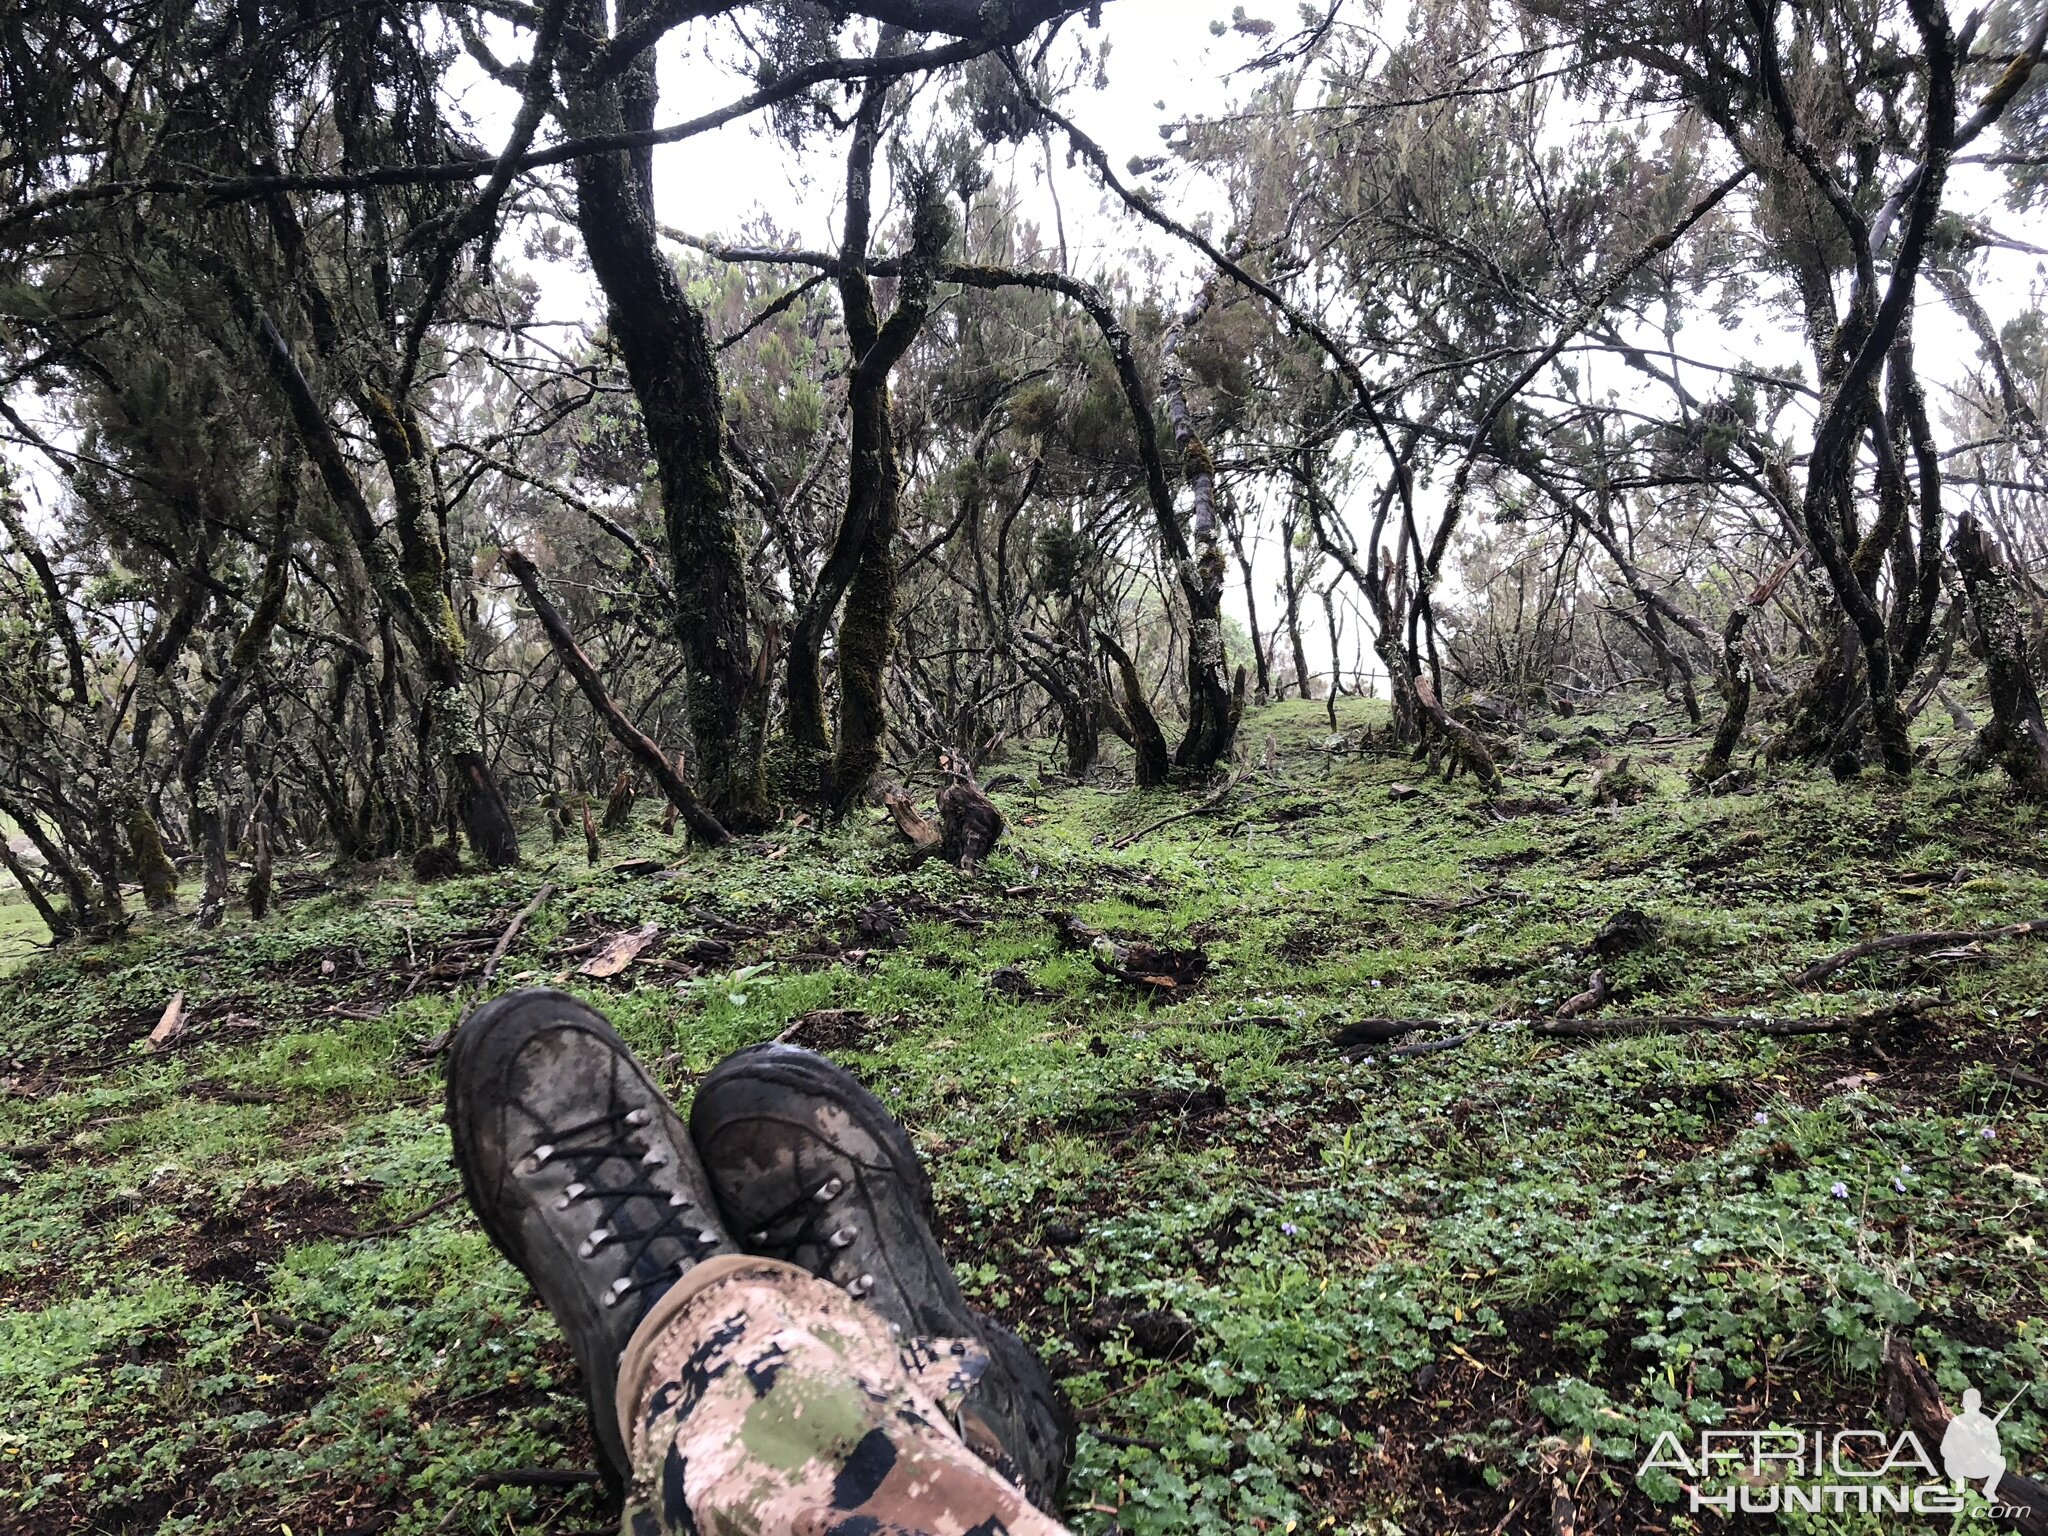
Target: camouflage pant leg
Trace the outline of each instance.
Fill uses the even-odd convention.
[[[722,1255],[693,1270],[649,1313],[622,1358],[617,1405],[633,1465],[624,1519],[624,1536],[1065,1536],[1065,1532],[966,1447],[940,1405],[956,1399],[987,1364],[978,1347],[962,1341],[916,1341],[904,1347],[881,1316],[805,1272],[774,1260]]]

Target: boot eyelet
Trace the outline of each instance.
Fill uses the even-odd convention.
[[[555,1149],[552,1144],[543,1144],[533,1149],[519,1164],[518,1171],[527,1174],[537,1172],[553,1156]]]
[[[643,1166],[663,1166],[667,1161],[667,1153],[658,1147],[652,1147],[640,1159]]]
[[[673,1208],[685,1208],[692,1204],[690,1197],[683,1192],[679,1190],[671,1193],[668,1198],[668,1205]]]
[[[624,1122],[628,1127],[637,1128],[644,1127],[651,1123],[654,1117],[652,1111],[644,1108],[629,1111],[624,1118]]]
[[[579,1256],[586,1258],[591,1257],[613,1235],[607,1227],[599,1226],[593,1230],[589,1236],[579,1247]]]
[[[850,1246],[858,1237],[858,1230],[854,1227],[849,1225],[836,1230],[830,1236],[828,1240],[833,1248],[842,1249]]]
[[[844,1181],[835,1175],[816,1191],[813,1198],[820,1203],[828,1202],[838,1196],[845,1188]]]
[[[847,1293],[856,1299],[865,1297],[875,1286],[875,1277],[871,1274],[863,1273],[845,1287]]]

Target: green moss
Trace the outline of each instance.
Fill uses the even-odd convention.
[[[166,852],[159,828],[147,808],[138,805],[129,812],[126,829],[129,852],[147,903],[154,911],[175,907],[177,891],[177,873]]]

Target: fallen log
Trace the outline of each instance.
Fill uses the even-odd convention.
[[[718,935],[752,939],[764,939],[776,936],[769,930],[742,923],[699,905],[687,905],[684,911]]]
[[[1066,948],[1088,950],[1098,971],[1155,992],[1174,993],[1193,985],[1205,974],[1209,961],[1203,948],[1179,949],[1156,945],[1144,940],[1118,940],[1067,913],[1055,910],[1045,913]]]
[[[1490,1026],[1496,1033],[1523,1029],[1540,1038],[1595,1039],[1689,1032],[1745,1032],[1777,1037],[1795,1037],[1871,1029],[1917,1018],[1935,1008],[1941,1000],[1933,995],[1916,995],[1861,1012],[1839,1016],[1772,1019],[1753,1016],[1688,1014],[1630,1015],[1595,1018],[1568,1015],[1501,1020]],[[1441,1029],[1456,1031],[1447,1038],[1401,1045],[1383,1053],[1388,1056],[1419,1056],[1456,1048],[1475,1038],[1480,1030],[1468,1019],[1363,1019],[1346,1024],[1329,1041],[1354,1059],[1372,1047],[1424,1030]]]
[[[693,833],[709,845],[722,846],[732,841],[729,831],[699,800],[669,762],[662,750],[625,715],[606,690],[594,666],[579,646],[570,627],[543,591],[537,568],[524,553],[509,545],[502,553],[507,567],[521,586],[556,655],[615,738],[658,785]]]
[[[1394,1047],[1385,1053],[1389,1057],[1417,1057],[1447,1051],[1461,1047],[1474,1038],[1478,1031],[1467,1030],[1439,1040],[1415,1042]]]
[[[939,830],[917,809],[908,792],[900,788],[893,788],[883,793],[883,804],[898,831],[910,842],[920,855],[928,855],[938,849],[942,838]]]
[[[554,892],[553,882],[543,882],[532,898],[516,913],[491,950],[481,973],[480,986],[488,987],[498,966],[529,919]]]
[[[1950,946],[2006,938],[2048,933],[2048,916],[2017,923],[1976,930],[1949,930],[1896,934],[1866,941],[1816,963],[1792,978],[1791,985],[1799,987],[1809,986],[1859,960],[1876,954],[1940,949]]]
[[[1241,771],[1230,777],[1224,785],[1193,807],[1169,814],[1112,841],[1109,847],[1119,850],[1127,847],[1144,837],[1171,824],[1203,814],[1217,807],[1242,781],[1245,774]]]
[[[1389,1043],[1428,1027],[1427,1021],[1374,1018],[1358,1020],[1341,1027],[1331,1039],[1331,1043],[1342,1047],[1369,1046]]]
[[[508,1487],[535,1488],[567,1488],[599,1483],[602,1477],[598,1472],[574,1469],[533,1468],[493,1471],[480,1474],[473,1480],[472,1486],[480,1491]]]
[[[1866,1029],[1919,1017],[1941,1001],[1934,996],[1915,996],[1853,1014],[1772,1019],[1738,1015],[1652,1015],[1593,1018],[1567,1017],[1535,1021],[1529,1027],[1534,1035],[1556,1038],[1600,1038],[1667,1033],[1708,1032],[1744,1032],[1779,1037],[1795,1037]]]

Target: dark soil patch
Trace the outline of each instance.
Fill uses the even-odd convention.
[[[377,1226],[377,1219],[368,1208],[379,1193],[375,1188],[340,1192],[297,1179],[272,1189],[251,1190],[232,1208],[188,1207],[176,1227],[136,1244],[129,1252],[160,1264],[177,1266],[199,1284],[227,1283],[253,1289],[261,1286],[263,1272],[293,1246],[323,1238],[348,1237]],[[107,1222],[133,1205],[110,1203],[85,1212],[85,1225]]]
[[[1339,1410],[1342,1431],[1309,1453],[1325,1470],[1306,1487],[1313,1507],[1338,1520],[1391,1506],[1402,1509],[1406,1529],[1553,1536],[1551,1477],[1559,1476],[1579,1494],[1578,1532],[1639,1533],[1668,1531],[1668,1519],[1632,1486],[1618,1500],[1601,1492],[1566,1449],[1557,1466],[1518,1465],[1519,1453],[1551,1432],[1529,1399],[1529,1355],[1540,1355],[1545,1316],[1534,1311],[1510,1327],[1509,1336],[1485,1351],[1445,1355],[1415,1374],[1409,1393],[1364,1399]]]
[[[1797,1055],[1792,1069],[1799,1097],[1815,1102],[1850,1091],[1849,1079],[1880,1100],[1905,1107],[1953,1111],[1958,1107],[1960,1073],[1977,1061],[1996,1061],[2010,1046],[2010,1038],[1967,1022],[1931,1015],[1859,1038],[1846,1035],[1821,1037]]]
[[[1105,1134],[1120,1140],[1162,1120],[1186,1123],[1207,1123],[1222,1117],[1227,1109],[1225,1093],[1220,1084],[1210,1083],[1194,1089],[1143,1089],[1105,1101],[1060,1118],[1055,1124],[1061,1129],[1088,1134]]]
[[[1324,800],[1304,799],[1283,802],[1254,817],[1245,819],[1271,824],[1288,824],[1309,820],[1324,814],[1333,808]]]
[[[1283,959],[1296,964],[1311,963],[1343,947],[1348,935],[1332,922],[1317,922],[1291,929],[1277,945],[1277,953]]]
[[[804,1015],[782,1033],[781,1040],[824,1054],[871,1049],[887,1040],[889,1032],[884,1025],[856,1009],[823,1009]]]
[[[373,962],[365,959],[359,946],[315,945],[290,956],[265,962],[259,973],[273,979],[341,986],[367,975],[379,975],[393,968],[388,961]]]

